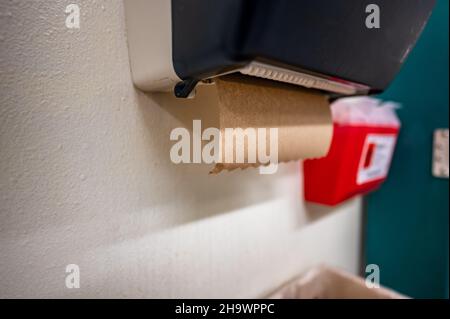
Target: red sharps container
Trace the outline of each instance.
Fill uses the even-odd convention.
[[[392,102],[385,102],[369,97],[352,97],[337,100],[331,105],[334,125],[334,131],[330,149],[326,157],[304,161],[304,195],[306,201],[327,205],[336,205],[358,194],[365,194],[378,188],[387,177],[396,142],[400,127],[400,122],[395,112],[398,105]]]

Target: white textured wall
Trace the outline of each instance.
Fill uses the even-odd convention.
[[[69,1],[7,0],[0,3],[0,297],[260,297],[278,285],[312,265],[325,261],[357,273],[360,247],[360,201],[352,201],[333,211],[305,206],[300,197],[302,193],[298,163],[283,164],[275,176],[261,176],[256,169],[209,177],[208,166],[177,166],[169,162],[169,131],[201,114],[211,100],[211,92],[202,89],[196,101],[183,106],[169,97],[146,95],[135,90],[130,79],[122,1],[116,0],[78,0],[82,13],[81,30],[66,30],[64,10]],[[81,267],[81,289],[65,289],[65,264],[76,263]]]

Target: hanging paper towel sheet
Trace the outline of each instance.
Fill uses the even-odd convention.
[[[236,144],[236,140],[232,143],[226,143],[225,138],[225,129],[234,128],[232,130],[252,128],[257,130],[262,128],[266,128],[266,153],[270,154],[271,148],[269,128],[278,128],[278,163],[310,158],[318,158],[326,155],[330,146],[333,130],[331,112],[327,96],[319,92],[295,86],[252,77],[233,75],[227,75],[216,80],[216,85],[219,108],[219,127],[221,134],[220,155],[216,164],[211,173],[218,173],[224,170],[232,170],[238,168],[257,167],[265,164],[257,158],[255,163],[248,163],[248,142],[256,142],[251,139],[244,139],[244,145]],[[244,147],[245,163],[236,163],[236,149]],[[251,145],[258,152],[258,143]]]

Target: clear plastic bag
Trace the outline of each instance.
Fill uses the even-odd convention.
[[[332,103],[331,107],[333,119],[335,123],[343,125],[358,126],[362,125],[369,126],[377,126],[400,127],[400,121],[395,110],[400,108],[400,104],[390,101],[384,101],[370,97],[350,97],[348,98],[341,98]]]

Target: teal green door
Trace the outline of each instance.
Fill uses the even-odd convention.
[[[448,298],[449,242],[449,186],[448,179],[439,179],[431,176],[433,130],[437,128],[448,128],[449,118],[449,23],[449,0],[439,0],[426,28],[403,68],[392,85],[381,97],[386,100],[399,101],[403,106],[399,113],[402,123],[402,127],[388,179],[381,189],[367,197],[367,217],[365,247],[367,264],[379,264],[381,284],[416,298]]]

